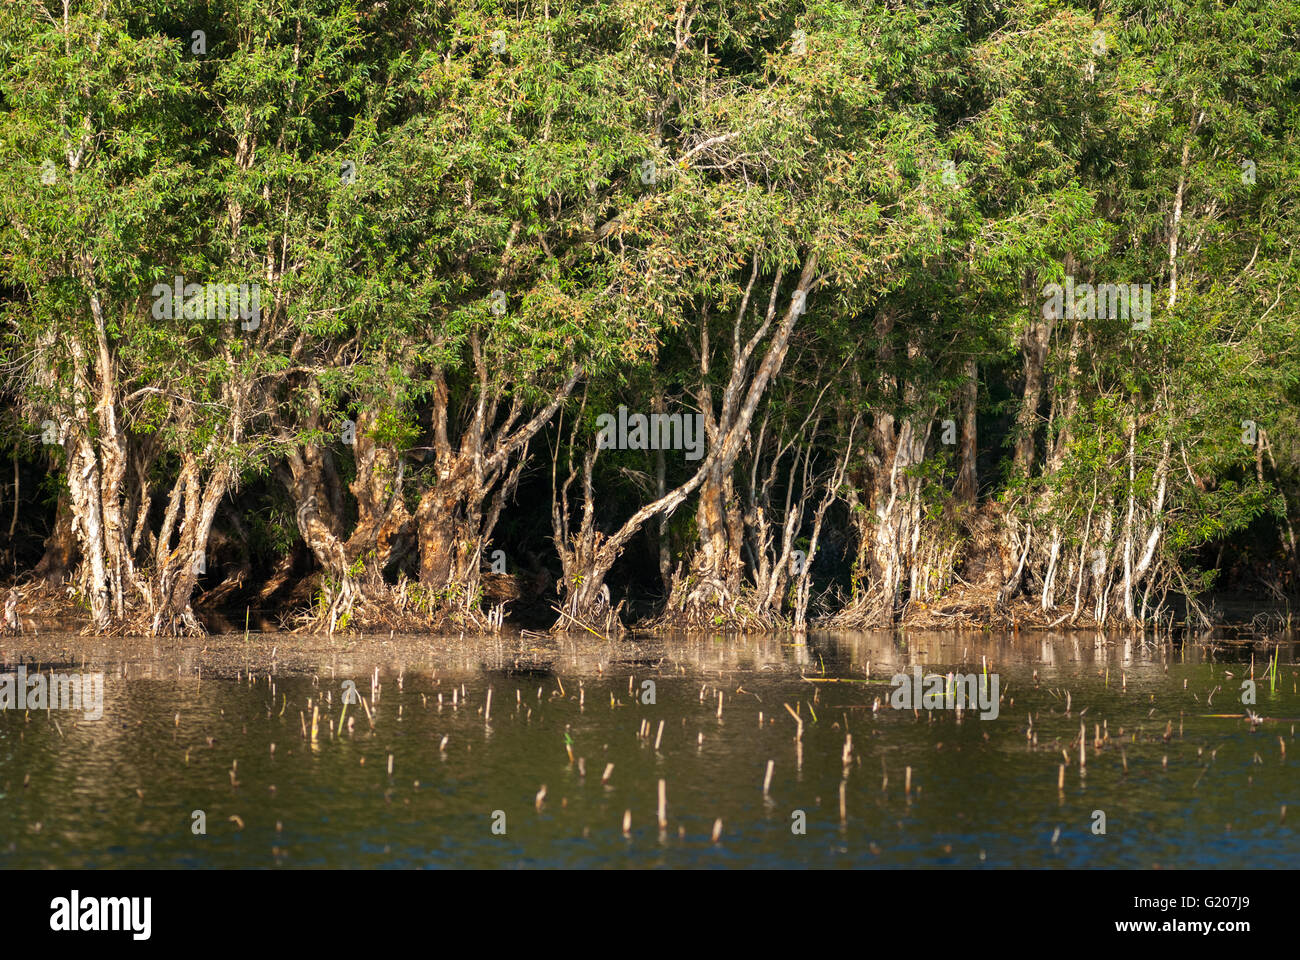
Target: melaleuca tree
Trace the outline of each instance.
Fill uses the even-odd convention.
[[[735,609],[743,568],[734,473],[765,394],[781,372],[793,336],[802,323],[823,323],[863,308],[887,277],[891,263],[925,230],[925,217],[888,218],[882,209],[918,192],[883,156],[907,143],[920,118],[881,115],[884,98],[876,68],[897,60],[903,43],[873,47],[868,23],[858,11],[835,5],[779,10],[742,7],[685,9],[667,20],[672,41],[652,115],[666,117],[659,130],[657,170],[665,171],[643,204],[625,216],[617,255],[637,263],[628,274],[672,278],[668,343],[694,360],[688,388],[709,433],[709,456],[686,485],[632,518],[602,549],[614,549],[625,535],[679,503],[678,494],[698,492],[698,547],[674,588],[669,614],[696,623],[715,623],[722,612]],[[603,563],[596,563],[582,583],[599,587]]]
[[[1295,292],[1297,277],[1285,237],[1294,225],[1292,187],[1296,144],[1286,131],[1296,110],[1297,65],[1295,5],[1279,3],[1226,7],[1195,3],[1169,10],[1134,3],[1105,24],[1106,54],[1096,56],[1097,102],[1088,109],[1092,146],[1079,158],[1078,179],[1095,197],[1093,215],[1107,249],[1064,262],[1082,281],[1150,283],[1154,296],[1150,323],[1111,316],[1078,316],[1057,334],[1049,364],[1053,399],[1047,409],[1046,457],[1029,492],[1031,522],[1014,535],[1021,559],[1005,594],[1031,587],[1047,612],[1063,600],[1074,617],[1085,611],[1097,619],[1141,619],[1172,589],[1193,598],[1206,584],[1186,564],[1195,547],[1241,529],[1275,498],[1256,466],[1258,440],[1248,424],[1275,424],[1295,375],[1294,314],[1281,306]],[[1036,433],[1041,422],[1036,403],[1021,409]]]
[[[153,362],[155,342],[182,333],[184,320],[153,331],[148,298],[155,264],[175,256],[193,236],[194,223],[177,202],[179,193],[195,190],[193,142],[181,135],[196,75],[177,44],[164,35],[133,33],[102,5],[80,5],[61,12],[35,3],[7,6],[4,16],[3,143],[4,263],[8,280],[24,289],[24,297],[6,310],[11,336],[11,371],[18,379],[32,423],[42,426],[43,439],[61,447],[83,562],[78,581],[96,629],[105,629],[151,590],[136,568],[134,547],[148,512],[145,501],[157,435],[174,400],[168,389],[139,378],[140,368]],[[174,379],[203,380],[202,363],[172,372]],[[141,453],[132,450],[132,432],[147,438]]]
[[[49,410],[68,456],[66,471],[82,553],[81,583],[97,630],[134,617],[153,633],[198,628],[189,605],[216,510],[244,469],[255,466],[282,437],[274,398],[318,349],[320,316],[337,306],[304,294],[304,269],[325,225],[323,215],[338,176],[321,153],[338,133],[332,104],[361,73],[346,54],[357,42],[352,12],[301,7],[283,18],[256,4],[209,8],[195,14],[163,6],[84,4],[57,18],[41,4],[7,12],[13,53],[5,77],[10,218],[6,241],[11,276],[32,291],[21,311],[13,311],[20,351],[35,350],[23,371],[34,414]]]
[[[513,18],[494,9],[466,6],[411,18],[402,28],[413,44],[382,137],[363,169],[366,191],[359,197],[383,226],[377,237],[361,238],[367,263],[384,269],[383,294],[358,334],[360,368],[379,369],[399,355],[405,392],[412,399],[397,417],[408,425],[408,443],[426,454],[411,461],[407,500],[393,500],[394,526],[418,545],[418,575],[426,609],[449,604],[472,608],[493,529],[525,466],[529,445],[581,380],[605,376],[613,364],[644,356],[656,323],[652,299],[620,297],[620,267],[601,252],[618,227],[620,192],[644,154],[635,65],[627,62],[627,24],[614,5],[555,5],[548,19],[541,9],[521,8]],[[359,426],[386,402],[373,388],[355,394]]]

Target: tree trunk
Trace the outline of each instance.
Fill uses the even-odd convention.
[[[977,431],[978,371],[975,358],[968,358],[964,364],[964,379],[960,395],[960,466],[957,481],[954,488],[954,496],[959,502],[972,506],[976,504],[978,492],[978,484],[976,458],[977,450]]]
[[[1029,324],[1022,339],[1023,389],[1021,403],[1017,418],[1018,429],[1013,461],[1013,470],[1016,475],[1026,477],[1031,475],[1035,459],[1037,430],[1043,387],[1045,367],[1051,335],[1051,322],[1034,319]]]
[[[707,316],[702,323],[699,355],[701,379],[699,393],[710,451],[703,468],[698,511],[699,546],[683,583],[675,584],[668,611],[697,621],[708,616],[708,607],[729,608],[741,586],[743,519],[733,486],[733,468],[747,440],[755,411],[768,386],[783,364],[795,324],[806,308],[806,298],[816,275],[817,255],[808,255],[782,320],[775,328],[765,356],[750,375],[754,351],[776,322],[783,272],[778,269],[773,280],[764,321],[746,343],[740,335],[758,273],[760,261],[756,252],[753,259],[751,275],[732,324],[731,367],[719,408],[715,413],[709,386],[710,353]]]
[[[60,492],[56,508],[54,527],[44,543],[44,553],[34,572],[36,577],[52,587],[61,586],[73,572],[79,556],[74,517],[68,491]]]

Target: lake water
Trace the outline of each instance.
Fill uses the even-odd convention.
[[[55,634],[0,640],[0,672],[104,673],[102,718],[64,709],[0,710],[0,868],[216,867],[1196,867],[1283,868],[1300,864],[1299,697],[1294,636],[1237,643],[1146,643],[1121,634],[881,632],[837,635],[661,638],[611,644],[589,639],[422,637],[338,639],[284,635],[223,635],[194,640],[89,639]],[[1000,697],[996,719],[971,711],[893,709],[891,676],[916,664],[929,673],[990,674]],[[1251,676],[1251,658],[1258,702],[1243,706],[1240,684]],[[347,680],[362,699],[340,715]],[[658,825],[659,783],[664,782],[666,828]],[[1264,722],[1206,715],[1251,712]],[[1080,724],[1085,726],[1084,769],[1079,766]],[[1271,686],[1267,665],[1277,649],[1278,667]]]

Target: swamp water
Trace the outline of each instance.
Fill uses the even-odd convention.
[[[0,868],[255,867],[1197,867],[1276,868],[1300,865],[1300,701],[1295,638],[1252,643],[1160,644],[1087,633],[906,633],[811,634],[804,645],[776,636],[657,638],[611,644],[589,639],[528,640],[516,637],[348,639],[278,635],[220,635],[196,640],[84,639],[60,633],[0,640],[0,673],[103,674],[102,718],[67,709],[0,709]],[[986,658],[1002,701],[996,718],[980,720],[979,711],[893,709],[891,677],[898,673],[983,673]],[[1240,700],[1254,657],[1255,705]],[[667,826],[658,825],[659,781],[663,780]],[[339,715],[351,684],[360,698]],[[1251,712],[1264,722],[1211,715]],[[1086,728],[1082,771],[1078,739]]]

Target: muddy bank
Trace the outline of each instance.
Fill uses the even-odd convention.
[[[1208,625],[1197,617],[1190,622],[1172,613],[1157,623],[1124,628],[1113,624],[1099,624],[1087,614],[1074,618],[1057,610],[1046,614],[1038,604],[1026,601],[998,604],[994,598],[976,591],[958,591],[937,603],[909,602],[891,627],[867,622],[846,625],[837,618],[811,624],[811,630],[926,630],[972,632],[996,631],[1041,633],[1062,630],[1089,630],[1110,636],[1133,634],[1154,637],[1246,635],[1293,629],[1296,617],[1288,605],[1261,603],[1232,596],[1212,598],[1208,609],[1219,615]],[[353,642],[403,634],[446,639],[474,635],[521,636],[535,640],[550,635],[573,635],[595,640],[644,641],[658,636],[733,634],[803,635],[789,622],[776,619],[743,624],[718,617],[715,622],[677,619],[662,615],[625,627],[612,618],[593,621],[573,617],[554,605],[526,598],[517,616],[510,601],[520,595],[504,577],[492,595],[501,620],[480,614],[457,616],[455,611],[441,611],[432,616],[397,614],[387,618],[361,619],[336,628],[335,635]],[[0,637],[35,638],[51,634],[92,634],[92,619],[84,606],[62,592],[44,588],[10,591]],[[196,609],[200,637],[228,634],[309,638],[327,633],[303,606],[218,608],[200,604]],[[103,637],[147,637],[148,632],[119,628]]]

